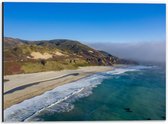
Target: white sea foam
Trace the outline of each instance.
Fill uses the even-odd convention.
[[[51,106],[55,104],[57,104],[66,100],[72,96],[77,94],[83,90],[88,87],[92,87],[92,88],[101,83],[102,79],[106,77],[99,75],[95,74],[86,78],[61,86],[58,87],[50,91],[48,91],[41,95],[24,101],[18,104],[12,106],[4,110],[4,120],[7,121],[13,122],[14,121],[23,121],[28,118],[35,114],[37,114],[44,110],[46,108]]]
[[[108,72],[102,73],[98,73],[93,75],[74,82],[57,87],[54,89],[50,91],[48,91],[43,94],[24,101],[18,104],[12,106],[4,110],[4,120],[9,122],[24,121],[35,121],[40,119],[36,118],[39,114],[42,114],[46,112],[63,112],[72,110],[74,107],[74,105],[72,103],[77,99],[88,96],[91,94],[92,94],[92,89],[98,85],[104,80],[102,79],[108,78],[108,76],[106,76],[106,74],[111,75],[117,75],[130,71],[136,71],[140,69],[142,69],[142,67],[139,67],[135,66],[137,67],[125,68],[116,68],[113,70]]]
[[[136,71],[136,69],[130,69],[118,68],[119,69],[115,69],[111,71],[105,73],[109,74],[116,75],[124,73],[130,71]]]
[[[121,74],[126,72],[139,71],[143,69],[149,69],[157,66],[144,66],[140,65],[138,66],[132,66],[120,67],[116,68],[111,71],[106,72],[106,74],[110,74],[115,75]]]

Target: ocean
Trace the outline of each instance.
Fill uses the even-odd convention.
[[[98,73],[92,75],[74,82],[60,86],[39,96],[26,100],[18,104],[12,106],[4,110],[4,121],[16,122],[17,121],[93,121],[128,120],[166,120],[166,83],[165,66],[139,66],[120,66],[111,71]]]

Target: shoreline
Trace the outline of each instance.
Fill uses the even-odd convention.
[[[4,102],[3,100],[4,107],[3,109],[9,108],[11,106],[19,103],[24,101],[25,100],[29,99],[42,94],[59,86],[61,86],[68,83],[72,83],[73,82],[91,75],[95,73],[109,71],[113,69],[113,67],[111,66],[89,66],[85,67],[79,67],[78,69],[74,70],[67,70],[57,71],[43,72],[28,74],[20,74],[16,75],[4,76],[4,78],[10,80],[6,82],[4,82],[4,91],[3,96],[4,94]],[[28,87],[21,89],[18,88],[23,86],[25,86],[23,85],[28,85]],[[4,93],[9,92],[9,91],[13,91],[5,95]],[[74,73],[78,73],[77,75],[73,75]],[[33,85],[33,83],[37,83],[39,84]]]

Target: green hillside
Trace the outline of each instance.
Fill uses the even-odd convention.
[[[114,64],[138,64],[136,63],[137,62],[120,59],[108,53],[103,51],[99,51],[89,47],[83,44],[78,41],[69,40],[65,39],[59,39],[44,41],[28,41],[19,39],[9,38],[5,37],[7,38],[4,38],[4,73],[5,75],[22,73],[28,73],[46,71],[56,70],[69,69],[74,69],[79,67],[80,66],[102,65],[111,66]]]

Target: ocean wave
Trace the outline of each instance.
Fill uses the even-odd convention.
[[[126,72],[141,71],[139,70],[150,69],[155,67],[157,66],[147,66],[140,65],[136,66],[131,66],[119,67],[115,68],[111,71],[106,72],[106,74],[117,75],[122,74]]]
[[[85,91],[84,89],[90,88],[91,89],[101,83],[102,81],[105,77],[101,75],[96,74],[91,76],[90,76],[74,82],[57,87],[54,89],[50,91],[48,91],[43,94],[24,101],[18,104],[12,106],[4,110],[4,120],[7,121],[14,122],[19,121],[23,121],[32,116],[38,114],[46,108],[52,107],[50,106],[58,104],[60,103],[75,95],[79,94],[82,90]],[[81,94],[79,95],[83,95],[85,94]]]
[[[135,69],[126,69],[122,68],[118,68],[111,71],[105,73],[107,74],[116,75],[118,75],[126,72],[133,71],[138,71]]]
[[[92,89],[101,83],[104,79],[108,78],[107,74],[113,75],[117,75],[130,71],[136,71],[140,68],[131,68],[127,67],[129,68],[115,68],[114,70],[106,72],[100,73],[95,74],[79,80],[62,86],[56,87],[55,89],[48,91],[43,94],[24,101],[18,104],[12,106],[4,110],[4,120],[9,122],[26,121],[34,121],[39,120],[38,115],[43,114],[47,112],[49,113],[54,112],[67,112],[73,109],[74,107],[73,102],[80,98],[90,96],[88,95],[92,94]]]

